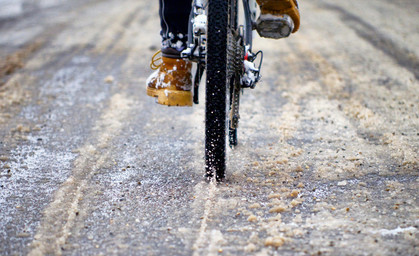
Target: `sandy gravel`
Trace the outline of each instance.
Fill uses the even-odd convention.
[[[145,93],[145,81],[150,72],[147,62],[159,46],[158,5],[153,1],[78,1],[22,1],[10,5],[14,13],[0,15],[0,40],[0,255],[419,255],[419,92],[418,5],[416,1],[343,1],[315,0],[301,3],[302,22],[300,31],[289,39],[276,41],[257,38],[253,46],[264,51],[263,81],[253,90],[245,91],[242,101],[238,148],[228,151],[228,179],[222,184],[206,183],[203,179],[204,107],[202,103],[191,108],[169,108],[155,104]]]

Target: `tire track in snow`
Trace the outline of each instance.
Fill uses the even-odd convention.
[[[206,248],[214,248],[215,246],[214,241],[208,237],[208,233],[211,233],[207,229],[209,220],[209,216],[214,209],[216,202],[216,192],[217,188],[215,182],[211,182],[208,185],[204,182],[200,182],[195,188],[199,196],[196,198],[197,202],[204,202],[203,209],[204,207],[203,216],[201,217],[201,221],[196,240],[193,244],[192,248],[194,251],[193,256],[203,255],[202,254],[201,250],[204,250]],[[205,196],[201,191],[206,191],[209,193]],[[215,230],[211,231],[214,232]]]
[[[211,222],[211,217],[216,211],[218,199],[217,197],[218,185],[213,181],[209,182],[201,181],[194,188],[194,193],[196,197],[193,204],[191,205],[196,215],[195,217],[200,218],[199,226],[197,230],[190,229],[189,235],[191,248],[194,256],[201,255],[211,255],[218,251],[217,246],[222,239],[221,231],[214,229],[208,230],[209,223]],[[194,105],[194,110],[192,114],[187,116],[183,116],[179,122],[186,122],[192,127],[197,127],[197,129],[192,129],[191,137],[196,138],[202,138],[205,132],[204,122],[204,104]],[[190,163],[197,172],[203,175],[205,170],[203,158],[204,154],[204,140],[199,140],[194,145],[197,156],[195,157],[196,161]],[[201,87],[206,86],[202,82]]]
[[[222,232],[218,229],[214,228],[209,229],[212,221],[212,216],[218,216],[217,214],[220,210],[218,206],[220,199],[218,195],[220,190],[219,185],[213,181],[209,182],[203,180],[196,185],[193,189],[195,197],[194,201],[191,205],[195,218],[199,218],[200,220],[196,228],[192,227],[185,229],[183,229],[186,236],[182,239],[186,239],[185,245],[191,248],[194,256],[201,255],[217,255],[221,243],[224,241]],[[193,112],[189,115],[183,115],[178,117],[178,123],[187,123],[189,127],[195,127],[189,131],[191,131],[190,136],[196,139],[196,143],[193,145],[196,157],[194,157],[195,161],[189,163],[191,169],[200,174],[199,176],[203,177],[205,171],[204,164],[204,139],[198,139],[203,137],[205,133],[205,127],[204,122],[205,114],[204,110],[205,104],[204,105],[205,100],[202,96],[200,99],[201,104],[193,106]],[[206,83],[202,82],[201,85],[201,89],[204,89]],[[199,95],[204,95],[203,91],[201,90]],[[204,76],[202,81],[206,81]]]
[[[98,143],[95,145],[87,144],[78,150],[81,155],[74,162],[74,168],[71,175],[63,184],[55,194],[53,200],[45,210],[43,218],[34,239],[29,255],[42,255],[50,253],[61,255],[63,246],[70,235],[72,235],[70,231],[76,226],[76,222],[85,218],[87,214],[87,209],[82,209],[79,207],[85,193],[89,193],[89,182],[93,176],[98,170],[111,162],[111,152],[105,150],[123,126],[122,121],[129,116],[130,110],[130,105],[134,102],[128,96],[121,94],[115,94],[110,100],[109,106],[91,131],[101,131],[92,139]],[[110,52],[120,44],[121,38],[115,38],[112,36],[105,36],[105,40],[100,40],[101,44],[94,48],[100,51],[105,48]],[[134,19],[133,12],[128,18],[118,13],[117,22],[113,19],[112,24],[112,29],[108,30],[108,33],[117,33],[122,35],[118,29],[120,23],[125,23],[130,22]],[[109,58],[105,57],[98,66],[102,66],[109,62]],[[91,40],[97,39],[104,36],[99,32],[95,34]],[[107,47],[102,47],[104,43]]]
[[[71,176],[64,182],[55,194],[53,200],[45,210],[43,216],[41,223],[34,238],[29,255],[41,255],[50,254],[61,255],[62,251],[61,247],[65,244],[67,238],[71,235],[70,230],[74,225],[78,218],[83,218],[84,211],[79,208],[79,203],[83,198],[83,194],[88,187],[89,182],[93,175],[109,161],[110,152],[105,150],[114,136],[123,128],[123,121],[130,113],[132,101],[126,95],[116,94],[110,99],[109,107],[104,113],[94,127],[92,131],[99,131],[93,141],[98,142],[94,145],[88,143],[79,149],[80,155],[75,161]]]

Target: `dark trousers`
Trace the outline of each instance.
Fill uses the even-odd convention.
[[[161,24],[162,48],[172,48],[180,51],[186,48],[187,37],[188,31],[189,15],[191,10],[191,6],[192,0],[159,0],[160,7],[159,11]]]

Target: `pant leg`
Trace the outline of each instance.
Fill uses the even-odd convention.
[[[180,51],[186,48],[187,39],[188,31],[189,15],[191,10],[191,6],[192,0],[159,0],[160,7],[159,11],[161,24],[162,48],[173,48]]]

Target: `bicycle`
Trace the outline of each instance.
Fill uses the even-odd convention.
[[[239,118],[239,112],[240,94],[244,88],[254,88],[260,78],[260,70],[262,65],[263,55],[262,51],[252,53],[252,36],[255,26],[257,5],[255,0],[242,0],[241,7],[238,0],[193,0],[188,35],[188,48],[182,52],[182,57],[190,60],[196,63],[196,71],[194,75],[193,102],[198,105],[198,91],[205,69],[206,71],[206,94],[205,117],[205,176],[209,179],[215,177],[218,182],[225,178],[226,160],[226,151],[227,123],[228,127],[229,145],[233,148],[238,144],[237,133]],[[243,14],[239,18],[239,10]],[[227,116],[227,105],[229,113]]]

